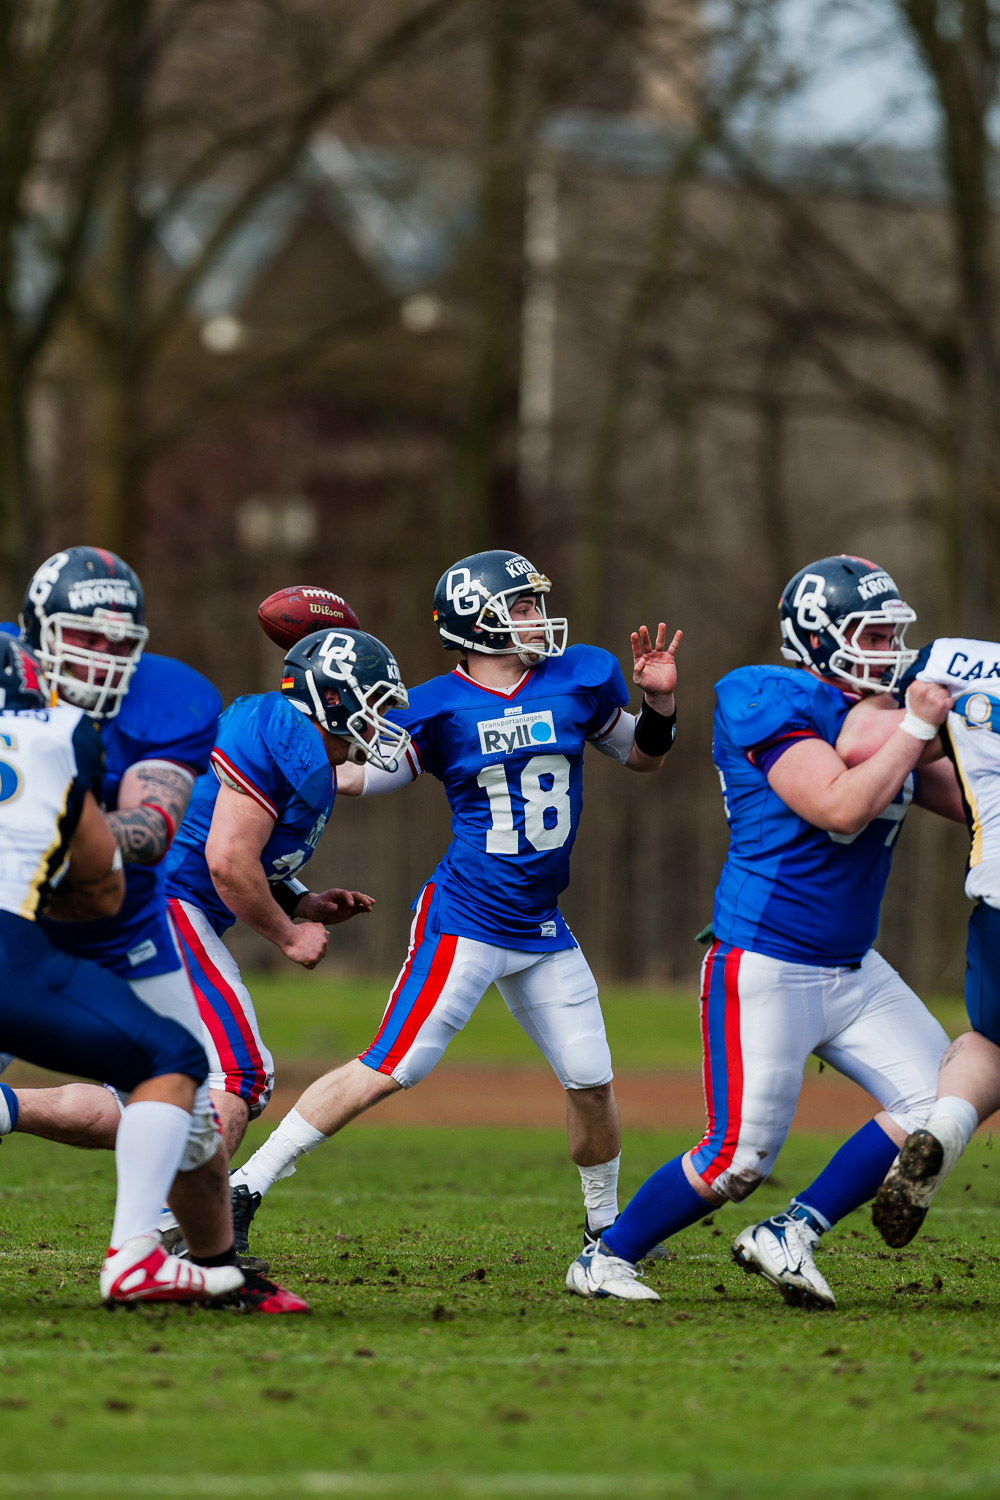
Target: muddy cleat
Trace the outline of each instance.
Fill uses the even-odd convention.
[[[309,1306],[303,1299],[253,1270],[244,1270],[244,1284],[233,1296],[234,1305],[241,1311],[264,1314],[277,1315],[310,1312]]]
[[[231,1188],[231,1197],[234,1238],[234,1246],[241,1269],[265,1275],[269,1269],[269,1261],[250,1254],[249,1243],[249,1230],[256,1212],[260,1206],[263,1196],[259,1193],[251,1193],[246,1186],[242,1184]]]
[[[585,1249],[571,1264],[566,1275],[566,1289],[583,1297],[598,1298],[614,1297],[624,1300],[660,1301],[659,1293],[642,1284],[637,1267],[605,1250],[598,1238],[592,1250]]]
[[[956,1164],[964,1149],[964,1140],[959,1126],[947,1118],[934,1122],[933,1131],[925,1127],[910,1134],[877,1193],[872,1210],[872,1221],[886,1244],[893,1248],[901,1248],[910,1243],[922,1224],[935,1193]]]
[[[810,1217],[799,1207],[745,1228],[734,1240],[731,1251],[733,1260],[748,1274],[760,1274],[780,1290],[789,1305],[797,1307],[836,1308],[834,1293],[814,1263],[813,1251],[821,1236]]]
[[[157,1233],[130,1238],[105,1260],[100,1277],[100,1291],[107,1308],[151,1302],[212,1302],[229,1297],[243,1285],[243,1273],[237,1266],[201,1267],[167,1253],[163,1248]]]

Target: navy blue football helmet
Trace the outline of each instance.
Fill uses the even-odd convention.
[[[90,716],[103,720],[117,715],[148,636],[144,620],[144,595],[135,572],[112,552],[99,548],[78,546],[56,553],[37,569],[26,590],[20,619],[23,638],[36,654],[51,687],[61,699],[83,708]]]
[[[319,630],[301,639],[285,655],[281,691],[296,708],[314,719],[331,734],[347,736],[351,741],[347,757],[356,764],[370,763],[387,770],[394,770],[410,742],[410,734],[384,717],[386,711],[407,708],[409,699],[392,652],[373,636],[359,629],[337,630]]]
[[[904,603],[892,578],[880,566],[861,558],[843,555],[817,560],[799,571],[785,587],[780,600],[782,655],[867,692],[892,692],[904,672],[915,659],[918,652],[904,648],[905,628],[917,618],[914,610]],[[862,650],[852,644],[861,630],[872,624],[891,624],[893,635],[885,650]]]
[[[434,620],[445,649],[516,655],[527,665],[533,665],[545,657],[559,656],[565,651],[568,625],[565,617],[547,618],[544,597],[551,589],[551,581],[519,553],[499,549],[478,553],[460,560],[444,573],[436,586],[434,601]],[[541,621],[515,622],[510,615],[510,605],[519,595],[534,594]],[[521,641],[529,632],[540,639]]]
[[[10,635],[0,634],[0,710],[31,710],[44,709],[49,706],[50,696],[46,690],[45,681],[38,663],[23,644]]]

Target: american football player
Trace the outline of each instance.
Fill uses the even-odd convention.
[[[238,698],[221,717],[209,771],[198,779],[187,815],[168,857],[168,894],[204,1025],[211,1086],[231,1154],[239,1146],[249,1122],[266,1106],[274,1086],[273,1061],[261,1037],[252,999],[221,936],[238,918],[273,943],[285,957],[311,970],[326,952],[329,927],[370,911],[375,902],[362,892],[339,889],[309,892],[298,875],[315,850],[332,811],[343,768],[368,761],[384,770],[397,765],[407,750],[410,736],[385,718],[386,710],[405,708],[407,698],[395,660],[383,644],[364,631],[346,628],[312,632],[286,652],[280,690]],[[245,1193],[233,1196],[238,1248],[245,1250]]]
[[[936,743],[956,773],[955,799],[959,810],[938,809],[967,822],[971,841],[964,891],[975,904],[968,925],[965,999],[971,1030],[952,1043],[944,1054],[938,1080],[938,1097],[924,1125],[909,1135],[874,1200],[873,1221],[887,1243],[895,1249],[908,1244],[922,1224],[933,1196],[956,1164],[979,1123],[1000,1107],[1000,642],[940,637],[922,650],[904,680],[941,683],[955,698]],[[870,756],[895,729],[903,711],[892,705],[893,711],[877,714],[863,713],[860,705],[848,718],[841,736],[841,751],[851,763]]]
[[[5,979],[0,991],[0,1042],[18,1056],[44,1067],[104,1076],[130,1096],[117,1130],[118,1195],[109,1251],[101,1275],[101,1291],[108,1304],[139,1301],[197,1301],[236,1293],[245,1280],[236,1264],[187,1265],[164,1253],[154,1229],[160,1205],[184,1159],[202,1147],[192,1117],[196,1093],[208,1074],[205,1053],[190,1030],[146,1005],[120,977],[84,958],[73,958],[53,946],[47,934],[62,920],[77,923],[113,920],[126,894],[122,860],[115,833],[99,807],[103,770],[99,728],[80,708],[52,701],[36,662],[20,644],[6,634],[0,640],[0,961]],[[17,1124],[19,1101],[14,1089],[0,1082],[0,1129],[7,1133]],[[192,1219],[192,1235],[203,1226]]]
[[[906,627],[915,617],[882,567],[844,555],[814,561],[791,579],[780,600],[783,654],[798,667],[750,666],[731,672],[718,683],[713,748],[730,828],[730,847],[714,900],[713,939],[702,968],[701,1011],[708,1126],[700,1144],[657,1170],[610,1228],[568,1268],[567,1288],[583,1296],[659,1300],[638,1278],[637,1266],[655,1245],[728,1201],[742,1202],[767,1178],[792,1122],[807,1058],[812,1052],[874,1094],[882,1110],[841,1148],[817,1179],[793,1199],[788,1211],[744,1230],[734,1241],[733,1257],[746,1271],[762,1274],[794,1303],[833,1307],[836,1298],[812,1257],[820,1236],[847,1213],[871,1199],[905,1136],[926,1118],[947,1036],[910,988],[872,948],[893,849],[910,802],[934,806],[951,794],[935,764],[914,775],[952,702],[946,688],[923,682],[909,688],[907,712],[876,754],[850,770],[834,748],[847,713],[864,694],[889,694],[913,656],[903,645]]]
[[[143,591],[135,572],[115,554],[99,548],[73,547],[52,556],[35,572],[26,592],[21,615],[21,636],[37,655],[53,696],[104,724],[105,767],[100,792],[126,868],[125,901],[113,920],[41,922],[51,943],[74,957],[89,959],[119,975],[148,1007],[181,1023],[200,1038],[201,1028],[190,983],[167,910],[163,857],[183,817],[197,774],[206,768],[222,702],[207,679],[177,660],[142,653],[146,638]],[[206,1082],[200,1079],[184,1170],[177,1178],[171,1197],[184,1220],[200,1226],[191,1256],[226,1256],[232,1252],[231,1222],[218,1181],[229,1159],[219,1153],[219,1133]],[[56,1089],[18,1091],[18,1114],[12,1128],[70,1144],[113,1147],[118,1134],[119,1104],[112,1093],[84,1083]],[[305,1310],[305,1303],[260,1278],[246,1282],[247,1303],[266,1313]]]
[[[272,1183],[292,1173],[295,1162],[376,1102],[425,1078],[494,981],[515,1019],[544,1054],[566,1092],[570,1151],[582,1181],[590,1237],[616,1217],[621,1128],[612,1087],[611,1059],[594,976],[558,908],[580,816],[584,749],[589,744],[637,773],[659,770],[674,737],[677,633],[668,647],[662,623],[654,645],[644,627],[632,636],[635,681],[645,692],[639,716],[627,713],[628,692],[618,662],[609,652],[584,645],[566,647],[567,621],[546,614],[549,580],[516,551],[494,550],[463,558],[447,569],[435,589],[434,618],[443,647],[461,656],[453,670],[412,690],[408,708],[390,716],[413,737],[393,769],[371,764],[341,774],[341,793],[372,796],[404,787],[426,771],[443,782],[452,811],[453,842],[416,899],[409,951],[372,1044],[356,1059],[312,1085],[269,1139],[233,1178],[255,1207]]]

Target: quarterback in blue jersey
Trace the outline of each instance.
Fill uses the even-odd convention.
[[[101,794],[126,867],[126,894],[120,914],[103,922],[42,922],[48,941],[69,955],[90,960],[119,975],[146,1006],[183,1026],[200,1041],[202,1030],[192,987],[167,910],[164,856],[183,817],[197,775],[205,770],[214,741],[221,701],[207,679],[177,660],[141,654],[147,635],[142,588],[132,569],[114,554],[100,548],[74,547],[54,555],[34,573],[22,609],[22,634],[36,652],[53,694],[104,723],[105,766]],[[232,1222],[217,1182],[227,1163],[207,1081],[201,1079],[196,1095],[189,1140],[173,1195],[179,1213],[198,1228],[191,1259],[222,1257],[233,1250]],[[72,1084],[59,1089],[18,1090],[17,1130],[76,1145],[117,1147],[120,1111],[116,1095],[88,1084]],[[305,1304],[259,1278],[246,1286],[247,1304],[267,1313],[305,1310]]]
[[[545,614],[549,580],[520,554],[496,549],[463,559],[447,570],[436,587],[434,616],[443,646],[463,654],[455,669],[412,690],[408,709],[391,716],[413,739],[392,772],[369,766],[341,779],[340,793],[368,795],[396,790],[426,771],[443,783],[452,812],[452,843],[415,901],[410,947],[376,1036],[361,1057],[313,1084],[261,1149],[232,1178],[254,1199],[293,1170],[295,1161],[386,1095],[418,1083],[430,1072],[493,981],[519,1024],[542,1051],[566,1091],[570,1152],[580,1171],[591,1236],[616,1217],[620,1131],[608,1044],[594,977],[558,908],[582,807],[582,760],[588,743],[637,772],[658,770],[673,740],[676,636],[668,648],[662,624],[654,646],[644,628],[633,636],[634,679],[645,691],[640,716],[627,714],[628,692],[616,657],[583,644],[566,649],[566,621]]]
[[[811,564],[792,578],[781,599],[783,652],[800,667],[751,666],[730,673],[718,683],[713,745],[730,827],[730,848],[716,893],[712,943],[702,968],[701,1013],[708,1126],[700,1144],[654,1173],[599,1243],[570,1264],[566,1286],[583,1296],[659,1300],[637,1277],[637,1265],[660,1240],[697,1221],[710,1208],[747,1198],[770,1173],[793,1118],[807,1057],[813,1053],[867,1089],[883,1106],[879,1114],[842,1147],[815,1182],[796,1196],[787,1212],[742,1231],[732,1253],[743,1269],[763,1275],[795,1303],[834,1307],[836,1299],[812,1257],[821,1233],[873,1196],[905,1136],[928,1115],[946,1035],[909,987],[872,948],[891,854],[911,801],[934,807],[951,794],[935,764],[914,774],[952,703],[945,688],[921,682],[909,690],[907,715],[874,756],[850,769],[835,748],[845,717],[864,694],[890,693],[913,654],[903,648],[904,627],[915,617],[884,570],[860,558],[830,557]]]
[[[280,691],[240,697],[222,715],[208,771],[198,780],[186,818],[168,856],[168,895],[205,1029],[203,1039],[210,1062],[209,1081],[231,1153],[240,1144],[249,1121],[265,1107],[274,1085],[273,1062],[261,1036],[251,997],[221,936],[238,918],[273,942],[286,958],[312,969],[327,951],[328,927],[372,909],[372,897],[346,890],[308,891],[298,877],[315,850],[334,806],[339,775],[351,760],[393,767],[408,745],[410,736],[383,717],[386,709],[404,707],[407,697],[394,659],[385,646],[363,630],[347,628],[312,632],[287,651]],[[244,1250],[241,1195],[234,1195],[238,1249]]]

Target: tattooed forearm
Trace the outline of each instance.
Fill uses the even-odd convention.
[[[163,857],[184,817],[194,782],[192,772],[168,762],[151,760],[137,763],[127,770],[120,784],[117,810],[108,815],[125,863],[153,864]]]
[[[152,808],[140,807],[122,812],[110,813],[108,818],[113,830],[124,861],[128,863],[154,863],[161,859],[167,850],[171,841],[171,832],[163,815]]]

